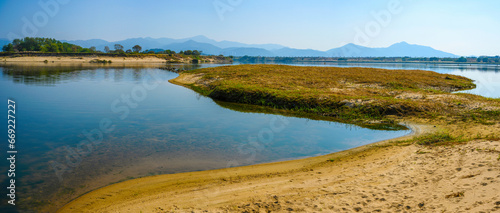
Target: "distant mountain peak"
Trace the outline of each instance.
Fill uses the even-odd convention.
[[[189,37],[192,39],[209,39],[209,38],[203,35],[196,35],[198,36]],[[211,38],[210,40],[212,40]]]
[[[345,45],[344,46],[344,47],[355,46],[361,46],[353,43],[349,43]]]
[[[414,44],[410,44],[405,41],[400,41],[402,42],[395,43],[389,46],[389,47],[394,46],[410,46]]]

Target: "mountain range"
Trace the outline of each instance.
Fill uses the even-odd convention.
[[[270,57],[274,56],[283,57],[406,57],[458,57],[457,55],[434,49],[431,47],[413,44],[409,44],[405,42],[396,43],[388,47],[374,48],[362,46],[350,43],[340,47],[330,49],[326,51],[322,51],[310,49],[296,49],[277,44],[248,44],[231,41],[216,41],[201,35],[193,37],[180,39],[164,38],[132,38],[120,41],[110,42],[101,39],[79,40],[62,40],[62,41],[88,48],[94,46],[99,50],[104,50],[105,45],[114,50],[114,44],[121,44],[125,50],[130,49],[135,45],[140,45],[143,50],[152,50],[159,51],[169,49],[178,52],[182,50],[198,50],[207,55],[244,56],[265,56]],[[4,45],[10,41],[0,38],[0,45]]]

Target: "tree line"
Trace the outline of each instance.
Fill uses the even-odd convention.
[[[37,52],[56,53],[69,52],[73,53],[80,52],[90,52],[95,51],[95,46],[94,49],[90,48],[83,48],[77,45],[66,43],[68,42],[62,42],[55,39],[47,38],[35,38],[28,37],[21,39],[15,39],[10,43],[3,46],[2,50],[5,52]]]

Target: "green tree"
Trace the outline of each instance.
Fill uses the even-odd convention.
[[[467,59],[464,57],[460,57],[460,58],[455,61],[457,62],[467,62]]]
[[[19,47],[21,43],[21,40],[19,39],[14,39],[12,43],[15,49],[16,47],[16,50],[18,46]]]
[[[136,45],[132,47],[132,50],[137,53],[139,53],[142,49],[142,47],[138,45]]]
[[[48,45],[44,45],[42,46],[40,51],[45,53],[48,52],[49,52],[48,49]]]
[[[48,52],[59,52],[59,48],[57,44],[55,43],[51,43],[47,49]]]
[[[95,46],[92,46],[89,48],[92,53],[95,53],[97,50]]]
[[[104,49],[105,52],[108,53],[110,52],[110,48],[107,46],[105,46]]]
[[[114,47],[116,51],[120,51],[121,50],[122,52],[124,47],[123,46],[119,44],[115,44]]]
[[[3,46],[2,50],[5,52],[13,52],[14,50],[13,44],[11,43],[8,44]]]
[[[83,48],[79,50],[78,51],[78,52],[83,53],[91,53],[91,50],[88,48]]]

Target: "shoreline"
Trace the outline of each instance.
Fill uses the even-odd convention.
[[[121,192],[126,191],[129,186],[138,184],[143,185],[154,185],[158,181],[164,182],[161,179],[167,182],[186,179],[184,177],[195,177],[187,182],[194,185],[203,184],[211,179],[216,180],[221,178],[226,179],[232,179],[236,177],[241,178],[257,176],[265,176],[269,173],[295,173],[300,172],[306,168],[307,170],[320,167],[331,159],[339,159],[348,158],[353,156],[360,155],[373,149],[387,146],[393,142],[410,139],[414,137],[432,133],[440,130],[432,125],[426,124],[406,123],[402,125],[408,126],[411,131],[409,134],[395,138],[379,141],[350,149],[323,155],[283,161],[271,162],[244,166],[232,167],[220,169],[158,175],[143,177],[112,184],[102,187],[81,195],[63,206],[56,212],[77,211],[87,212],[76,206],[85,205],[88,200],[95,200],[97,196],[102,198],[102,194],[115,194],[117,190]],[[114,202],[111,204],[105,201],[106,209],[110,206],[121,205]],[[98,209],[88,209],[88,212],[95,211]]]
[[[76,211],[81,212],[227,212],[294,211],[310,212],[315,211],[375,211],[386,210],[455,212],[460,210],[479,211],[488,211],[500,208],[498,202],[500,198],[496,193],[500,188],[498,180],[500,167],[493,157],[499,153],[484,151],[500,146],[500,141],[489,141],[479,140],[451,147],[432,147],[413,145],[390,145],[394,142],[436,131],[440,128],[429,125],[409,123],[414,131],[407,135],[325,155],[301,159],[213,170],[151,176],[121,182],[97,189],[79,197],[60,208],[58,212]],[[479,192],[484,196],[473,196]],[[450,180],[459,184],[450,184]]]

